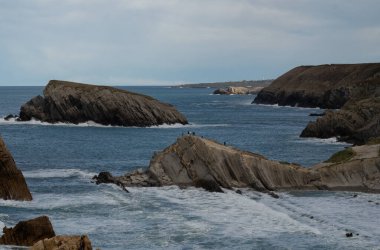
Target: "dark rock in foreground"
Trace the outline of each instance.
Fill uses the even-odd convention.
[[[154,156],[147,171],[138,171],[119,177],[112,177],[125,186],[160,186],[177,185],[181,187],[194,186],[203,188],[209,191],[223,191],[219,188],[251,188],[258,191],[269,193],[274,197],[279,197],[271,191],[291,190],[342,190],[376,192],[380,192],[380,158],[379,154],[380,145],[353,147],[354,157],[340,161],[322,163],[312,168],[306,168],[293,164],[286,164],[270,160],[260,155],[225,146],[214,141],[195,136],[190,135],[179,138],[175,143]]]
[[[380,137],[380,97],[375,97],[357,101],[352,100],[348,102],[338,111],[327,111],[325,115],[313,122],[310,122],[300,135],[302,137],[312,137],[323,138],[338,137],[342,140],[358,144],[365,144],[372,138]]]
[[[159,102],[151,97],[107,86],[99,86],[62,81],[51,80],[44,90],[44,97],[40,96],[35,97],[21,107],[20,116],[20,120],[27,121],[33,118],[42,121],[52,123],[62,122],[76,124],[91,121],[105,125],[130,126],[148,126],[164,124],[172,124],[176,123],[187,124],[187,119],[171,105]]]
[[[36,243],[32,246],[30,250],[50,250],[54,249],[61,250],[67,250],[65,249],[72,250],[92,250],[92,246],[90,241],[87,235],[83,235],[81,236],[56,236],[52,238],[41,240]]]
[[[5,245],[30,246],[34,245],[37,242],[46,238],[50,238],[56,236],[51,223],[48,217],[42,216],[31,220],[19,222],[16,226],[12,228],[8,228],[4,227],[3,231],[3,235],[0,239],[0,244]]]
[[[342,107],[349,99],[354,99],[359,100],[375,96],[380,96],[380,63],[369,63],[365,64],[337,64],[313,66],[302,66],[294,68],[273,81],[270,86],[263,89],[255,98],[254,103],[263,104],[273,104],[306,107],[315,107],[335,109]]]
[[[28,188],[23,175],[21,171],[18,169],[12,156],[6,147],[1,137],[0,138],[0,198],[6,200],[10,199],[13,200],[24,200],[28,201],[32,200],[32,196]]]

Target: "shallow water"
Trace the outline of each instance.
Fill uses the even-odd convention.
[[[104,249],[261,249],[376,249],[380,244],[379,216],[380,206],[375,204],[380,201],[380,195],[360,193],[356,199],[351,192],[295,192],[281,193],[278,200],[256,192],[244,190],[242,196],[227,190],[225,194],[210,193],[195,189],[182,190],[176,187],[154,188],[132,188],[129,194],[112,185],[96,185],[91,182],[91,177],[101,171],[109,171],[114,174],[121,174],[141,167],[145,168],[154,152],[161,150],[174,142],[178,136],[189,131],[247,150],[262,154],[268,158],[310,166],[329,157],[332,153],[349,145],[334,140],[302,139],[298,136],[307,123],[314,118],[307,115],[321,110],[259,105],[252,105],[253,96],[226,96],[210,95],[211,89],[184,89],[157,87],[129,87],[130,90],[150,95],[162,101],[173,104],[189,119],[190,125],[165,125],[147,128],[126,128],[102,126],[90,123],[76,125],[68,124],[49,125],[34,121],[24,123],[8,122],[0,118],[0,132],[12,153],[19,168],[23,171],[34,198],[33,202],[0,201],[0,225],[10,226],[21,220],[45,214],[51,218],[55,231],[59,234],[88,234],[94,246]],[[41,87],[0,87],[0,117],[17,112],[21,104],[43,91]],[[360,234],[352,238],[344,237],[347,230]]]

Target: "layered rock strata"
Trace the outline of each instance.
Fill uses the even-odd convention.
[[[148,126],[164,124],[172,124],[176,123],[187,124],[186,118],[171,105],[160,102],[151,97],[107,86],[99,86],[63,81],[51,80],[44,90],[44,96],[39,96],[35,97],[22,106],[20,111],[19,120],[26,121],[33,119],[51,123],[63,122],[76,124],[91,121],[105,125],[130,126]]]
[[[17,167],[13,158],[11,154],[8,150],[6,146],[1,137],[0,138],[0,199],[23,200],[28,201],[32,200],[32,196],[25,181],[24,177],[21,171]]]
[[[358,144],[364,144],[373,138],[380,137],[380,97],[375,97],[358,101],[352,100],[348,101],[339,111],[327,111],[324,116],[319,118],[315,121],[309,123],[305,129],[301,132],[301,137],[311,137],[324,138],[337,137],[341,140]]]
[[[221,187],[229,189],[234,188],[251,188],[258,191],[267,192],[278,190],[315,190],[319,189],[334,190],[352,190],[374,192],[380,192],[380,158],[378,154],[380,145],[371,146],[376,154],[365,154],[367,148],[360,148],[354,159],[344,159],[346,161],[325,163],[312,168],[305,168],[295,164],[290,164],[269,160],[260,155],[225,146],[214,141],[195,136],[189,135],[180,138],[172,145],[153,156],[149,168],[145,171],[138,171],[116,178],[117,182],[127,186],[165,186],[170,185],[202,187],[210,191],[222,191]],[[352,150],[357,151],[356,146]]]
[[[350,99],[360,100],[374,96],[380,96],[380,63],[368,63],[366,64],[336,64],[313,66],[302,66],[294,68],[273,81],[269,86],[264,88],[255,98],[254,103],[263,104],[273,104],[306,107],[316,107],[334,109],[340,108]]]

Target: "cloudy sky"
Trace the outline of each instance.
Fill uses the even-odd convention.
[[[300,65],[342,63],[380,62],[380,20],[379,15],[380,1],[374,0],[180,0],[0,0],[0,85],[45,85],[49,79],[60,79],[85,82],[118,85],[149,85],[238,80],[264,79],[275,78],[293,67]]]

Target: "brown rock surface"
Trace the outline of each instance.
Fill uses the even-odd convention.
[[[187,124],[187,119],[171,105],[160,102],[151,97],[107,86],[99,86],[63,81],[51,80],[44,90],[44,97],[38,96],[32,99],[21,107],[20,116],[20,120],[25,121],[30,120],[34,118],[48,123],[66,122],[75,124],[90,121],[106,125],[131,126],[148,126],[164,124],[172,124],[176,123]]]
[[[302,137],[314,137],[323,138],[338,137],[342,140],[355,143],[356,144],[364,144],[372,138],[380,137],[380,97],[374,97],[358,101],[350,100],[338,111],[327,111],[325,115],[313,122],[310,122],[300,135]]]
[[[17,167],[13,158],[11,154],[6,147],[6,146],[1,137],[0,138],[0,199],[24,200],[28,200],[26,201],[32,200],[31,194],[28,188],[23,175],[21,171]]]
[[[52,238],[41,240],[34,244],[30,249],[31,250],[92,250],[92,246],[90,241],[87,235],[83,235],[81,236],[56,236]]]
[[[31,246],[40,240],[56,236],[51,223],[48,217],[42,216],[31,220],[19,222],[16,226],[12,228],[8,228],[4,227],[3,231],[3,235],[0,239],[0,244],[5,245]]]
[[[258,191],[267,192],[278,190],[314,190],[318,189],[335,190],[351,190],[373,192],[380,192],[380,158],[379,154],[380,144],[352,148],[356,157],[338,162],[321,163],[312,168],[305,168],[298,165],[269,160],[260,155],[222,145],[214,141],[195,136],[190,135],[179,138],[176,142],[159,153],[154,155],[146,172],[138,171],[119,177],[114,177],[118,183],[128,186],[163,186],[172,185],[201,187],[209,191],[223,191],[219,188],[238,188],[249,187]]]
[[[267,87],[260,92],[255,99],[253,103],[266,104],[274,104],[307,107],[313,107],[330,108],[334,109],[342,107],[349,99],[361,100],[373,96],[380,96],[380,63],[369,63],[365,64],[337,64],[313,66],[302,66],[292,69],[275,80]]]

